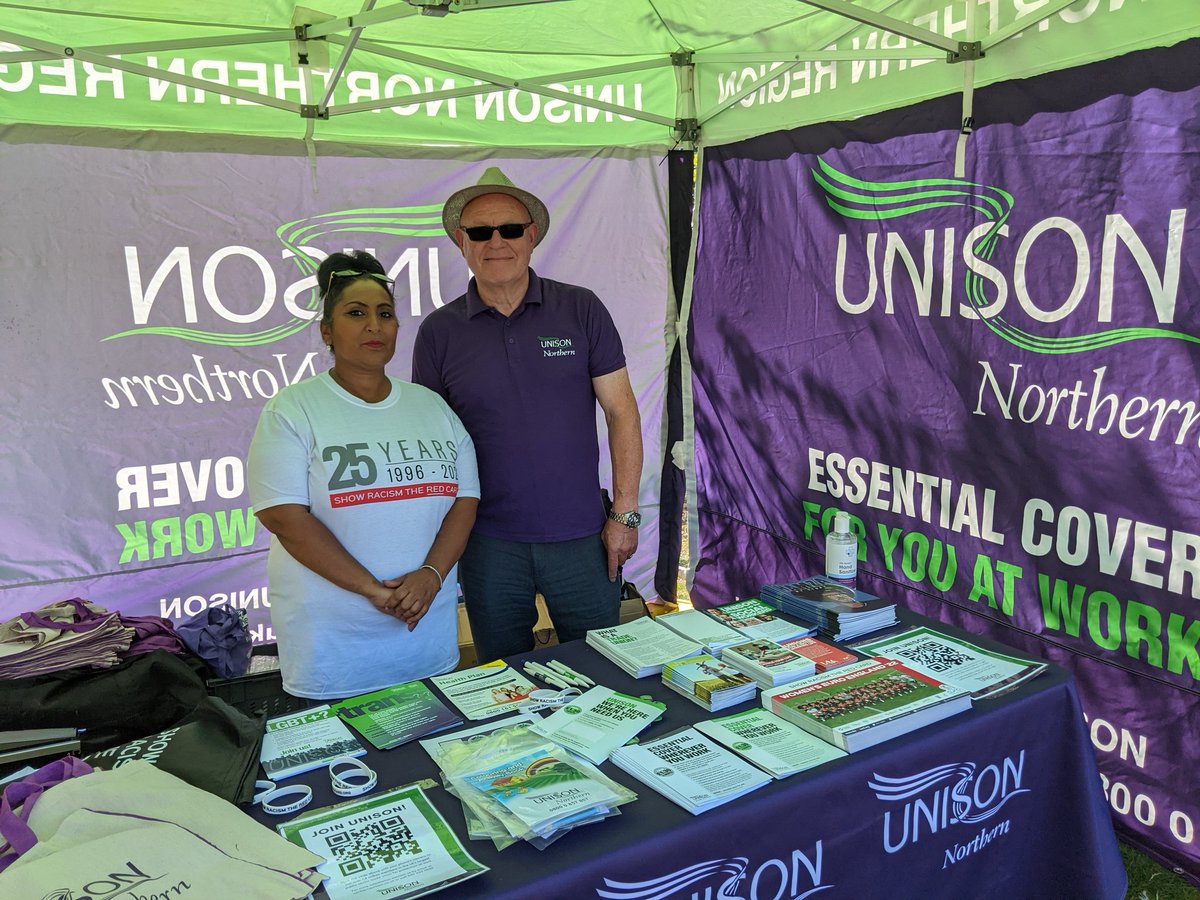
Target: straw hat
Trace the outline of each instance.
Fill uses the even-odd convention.
[[[531,219],[538,227],[534,246],[541,242],[549,228],[550,220],[547,208],[543,202],[531,193],[515,186],[498,167],[489,167],[483,174],[475,185],[460,190],[451,195],[444,205],[442,216],[444,229],[451,239],[455,241],[455,231],[459,226],[463,208],[477,197],[495,193],[505,194],[515,198],[525,206]]]

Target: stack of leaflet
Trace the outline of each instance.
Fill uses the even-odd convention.
[[[859,660],[861,657],[854,653],[812,637],[805,636],[781,642],[782,646],[813,661],[817,672],[824,672]]]
[[[701,644],[710,655],[719,656],[724,648],[744,641],[745,635],[698,610],[690,609],[658,616],[655,620],[688,640]]]
[[[540,850],[572,829],[619,814],[618,806],[637,798],[633,792],[604,775],[598,768],[531,730],[526,724],[520,724],[474,735],[468,740],[449,740],[430,744],[427,748],[440,767],[447,787],[463,803],[471,837],[490,837],[499,850],[518,840],[527,840]]]
[[[770,688],[805,677],[817,671],[813,661],[770,640],[756,640],[726,648],[721,660],[738,671],[748,675],[761,688]]]
[[[680,636],[651,618],[644,617],[613,627],[593,630],[586,632],[586,643],[631,676],[639,678],[662,672],[664,664],[705,652],[703,646]]]
[[[279,780],[326,766],[332,761],[344,756],[363,757],[367,752],[329,705],[326,704],[267,720],[260,753],[260,761],[269,780]]]
[[[665,664],[661,678],[666,686],[710,711],[719,710],[756,698],[758,687],[751,678],[710,655],[704,654]]]
[[[839,583],[825,576],[816,576],[799,582],[763,585],[761,599],[803,622],[817,626],[820,636],[833,640],[849,640],[896,624],[895,603]]]
[[[806,732],[790,722],[782,719],[765,709],[753,709],[696,723],[696,729],[737,753],[775,778],[780,779],[846,755],[844,751]]]
[[[615,749],[627,743],[662,715],[666,705],[661,702],[637,698],[597,685],[548,716],[532,725],[532,730],[596,764],[604,762]]]
[[[971,708],[970,691],[955,687],[906,667],[900,662],[883,658],[871,658],[847,665],[830,672],[817,674],[763,693],[761,703],[765,709],[839,748],[851,753],[927,725]]]
[[[705,614],[736,630],[749,639],[763,639],[780,642],[812,634],[814,627],[790,621],[778,615],[774,607],[756,598],[748,598],[730,603],[703,610]]]
[[[771,777],[691,727],[660,738],[623,747],[612,753],[611,762],[694,815],[701,813],[770,783]]]

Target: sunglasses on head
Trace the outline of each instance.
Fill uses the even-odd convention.
[[[472,242],[485,242],[491,239],[493,231],[498,231],[501,238],[508,240],[520,238],[528,227],[534,223],[527,222],[525,223],[508,223],[496,226],[482,225],[478,226],[464,227],[463,230]]]
[[[377,280],[386,286],[390,287],[395,281],[383,274],[367,271],[367,272],[349,269],[335,271],[331,273],[331,280],[335,277],[370,277]]]

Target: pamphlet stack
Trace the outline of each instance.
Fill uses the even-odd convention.
[[[688,728],[663,737],[618,749],[611,758],[614,764],[694,815],[708,810],[770,783],[770,777],[693,728]]]
[[[764,709],[752,709],[747,711],[696,723],[698,730],[734,751],[775,778],[781,779],[832,760],[846,756],[845,752],[818,738]]]
[[[816,670],[813,661],[786,648],[780,644],[764,639],[760,639],[733,646],[723,652],[722,661],[753,679],[758,686],[765,689],[788,683],[813,674]]]
[[[816,629],[811,626],[794,622],[780,616],[774,607],[756,598],[749,598],[702,610],[705,614],[734,629],[750,639],[764,639],[779,642],[810,634]]]
[[[824,672],[860,660],[860,656],[840,647],[825,642],[813,637],[806,636],[780,642],[782,646],[813,661],[816,672]]]
[[[700,644],[682,637],[649,617],[642,617],[614,627],[594,630],[586,632],[586,643],[624,671],[636,678],[660,673],[667,663],[704,653],[704,647]]]
[[[914,671],[893,660],[871,658],[762,693],[763,707],[814,735],[848,752],[855,752],[971,708],[970,693]]]
[[[750,677],[710,655],[704,654],[667,664],[663,669],[662,677],[665,685],[711,712],[753,699],[757,693],[757,685]]]
[[[725,647],[744,641],[744,635],[738,631],[699,610],[691,609],[657,616],[655,620],[685,638],[702,645],[707,653],[719,657]]]
[[[817,627],[820,636],[835,641],[851,640],[871,632],[895,625],[897,621],[894,602],[884,600],[875,595],[841,584],[826,576],[816,576],[799,582],[763,585],[760,598],[786,613]]]
[[[361,757],[367,752],[328,704],[267,720],[261,751],[260,761],[269,779],[282,779],[319,768],[341,756]]]

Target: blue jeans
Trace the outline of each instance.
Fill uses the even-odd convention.
[[[535,594],[542,593],[560,643],[584,637],[587,630],[615,626],[619,621],[621,579],[608,581],[606,554],[599,534],[575,540],[547,543],[528,543],[508,541],[472,534],[459,564],[459,576],[479,664],[534,649],[533,629],[537,619]]]

